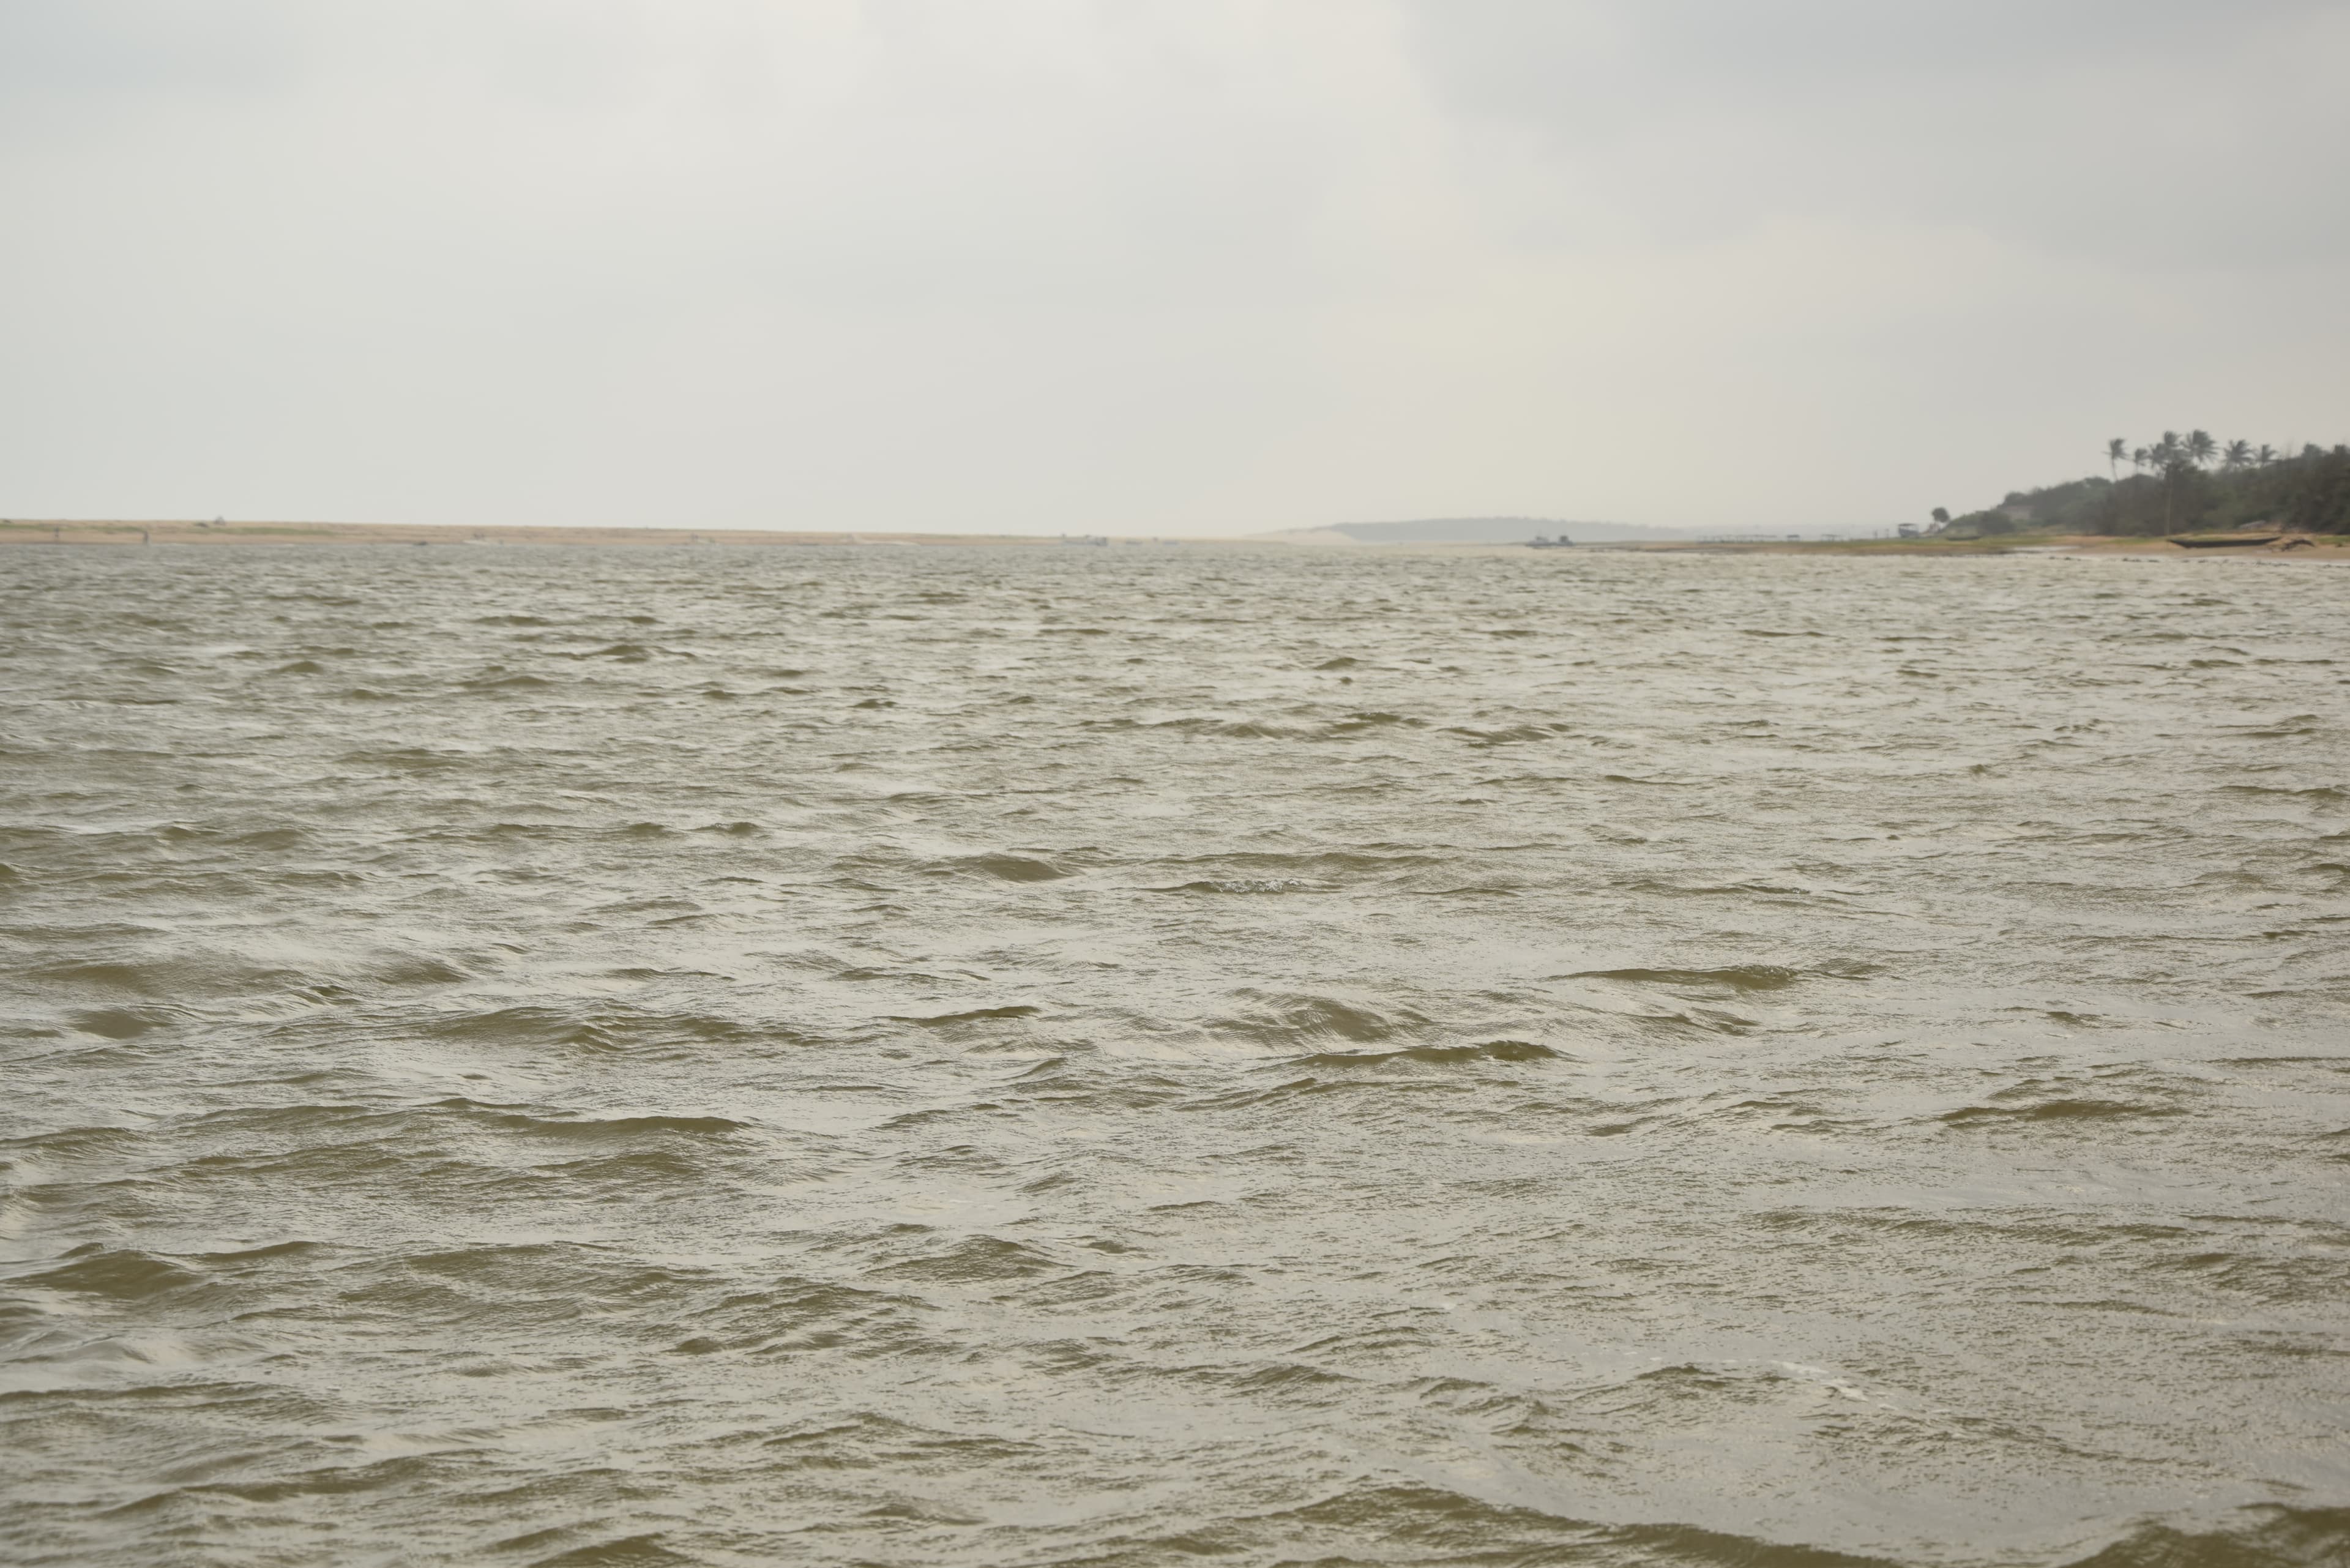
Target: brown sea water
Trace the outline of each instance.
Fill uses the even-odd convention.
[[[1238,554],[1202,549],[24,549],[0,556],[0,1558],[13,1563],[1843,1563],[2320,1564],[2350,1552],[2350,574],[2244,563]]]

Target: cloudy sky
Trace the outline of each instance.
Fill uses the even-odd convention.
[[[0,0],[0,513],[18,516],[203,516],[881,529],[1230,533],[1351,520],[1504,513],[1709,527],[1874,527],[2098,468],[2104,438],[2191,425],[2272,442],[2350,439],[2350,4],[2263,0]]]

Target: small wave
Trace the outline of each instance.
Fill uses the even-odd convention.
[[[1023,1019],[1039,1015],[1042,1010],[1035,1006],[1023,1004],[981,1009],[931,1016],[886,1015],[889,1022],[910,1023],[927,1028],[943,1028],[970,1023]]]
[[[556,1009],[540,1006],[518,1006],[484,1013],[467,1014],[441,1020],[429,1026],[429,1033],[446,1039],[519,1045],[580,1045],[601,1049],[616,1048],[621,1040],[610,1028]]]
[[[328,1104],[298,1104],[274,1106],[239,1106],[213,1110],[194,1118],[194,1125],[234,1128],[240,1131],[299,1131],[328,1127],[398,1114],[369,1106]]]
[[[1213,1373],[1212,1381],[1254,1395],[1319,1395],[1337,1387],[1357,1384],[1361,1379],[1309,1364],[1284,1362],[1258,1366],[1241,1373]]]
[[[1653,877],[1635,877],[1621,884],[1627,890],[1678,897],[1747,898],[1751,898],[1822,899],[1833,905],[1841,905],[1845,899],[1836,894],[1794,885],[1752,881],[1731,885],[1678,883]]]
[[[2350,793],[2338,786],[2319,786],[2299,787],[2231,784],[2218,786],[2218,793],[2301,799],[2327,804],[2334,804],[2350,800]]]
[[[634,1193],[642,1193],[645,1183],[698,1181],[706,1179],[709,1174],[699,1162],[672,1149],[642,1149],[623,1153],[594,1156],[537,1167],[542,1173],[558,1174],[574,1182],[620,1186]]]
[[[1565,730],[1565,726],[1525,724],[1493,730],[1483,730],[1462,726],[1448,727],[1442,732],[1466,738],[1473,748],[1483,749],[1549,740]]]
[[[2160,1524],[2145,1526],[2073,1564],[2071,1568],[2334,1568],[2350,1560],[2350,1509],[2259,1505],[2243,1511],[2245,1522],[2234,1528],[2195,1532]]]
[[[2089,1121],[2141,1117],[2168,1117],[2185,1114],[2175,1107],[2100,1098],[2069,1097],[2011,1105],[1970,1106],[1943,1114],[1937,1119],[1948,1125],[1962,1126],[1990,1122]]]
[[[1424,721],[1389,712],[1378,711],[1350,713],[1347,718],[1326,726],[1323,733],[1332,738],[1346,738],[1376,732],[1392,727],[1419,728],[1425,725]]]
[[[2324,722],[2315,713],[2301,713],[2252,724],[2216,726],[2221,731],[2246,739],[2298,738],[2318,732]]]
[[[1776,965],[1758,964],[1700,970],[1628,968],[1613,970],[1576,971],[1562,978],[1574,979],[1596,979],[1672,986],[1721,987],[1739,992],[1781,990],[1803,979],[1802,971]]]
[[[381,766],[413,772],[438,771],[463,765],[469,759],[463,753],[419,747],[406,747],[380,751],[359,751],[344,753],[337,759],[341,763]]]
[[[723,1116],[654,1115],[598,1118],[574,1118],[541,1116],[484,1105],[460,1097],[437,1102],[434,1108],[463,1112],[484,1125],[533,1136],[578,1141],[598,1142],[663,1134],[700,1137],[722,1136],[746,1130],[748,1124]]]
[[[1515,1063],[1565,1059],[1559,1052],[1542,1044],[1520,1040],[1503,1039],[1475,1044],[1447,1046],[1421,1045],[1384,1052],[1362,1053],[1324,1053],[1295,1059],[1286,1065],[1337,1068],[1375,1065],[1404,1061],[1440,1065],[1455,1065],[1482,1061]]]
[[[182,1005],[186,998],[300,989],[317,978],[296,971],[252,966],[217,954],[158,960],[105,961],[69,961],[40,965],[22,972],[54,985],[78,987],[94,993],[172,999]]]
[[[118,1301],[139,1301],[198,1283],[202,1276],[174,1262],[135,1250],[109,1250],[90,1242],[64,1255],[73,1261],[59,1267],[16,1281],[16,1284],[73,1293]]]
[[[875,1273],[943,1284],[984,1284],[1029,1280],[1041,1275],[1064,1272],[1064,1265],[1033,1248],[987,1235],[970,1238],[941,1253],[883,1266]]]
[[[307,1256],[327,1251],[320,1243],[300,1241],[293,1241],[242,1250],[201,1254],[198,1260],[209,1265],[218,1267]]]
[[[1241,739],[1307,739],[1321,734],[1320,731],[1284,725],[1258,719],[1219,719],[1205,717],[1188,717],[1139,724],[1131,719],[1096,722],[1104,727],[1118,729],[1139,728],[1193,735]]]
[[[68,1158],[119,1152],[135,1145],[141,1136],[130,1128],[105,1126],[82,1126],[0,1140],[0,1148],[28,1156],[49,1156]]]
[[[1396,1019],[1331,998],[1308,996],[1283,999],[1269,1015],[1218,1021],[1214,1026],[1277,1046],[1302,1044],[1335,1037],[1362,1043],[1387,1041],[1402,1029],[1424,1024],[1427,1021],[1409,1012]]]
[[[170,1020],[158,1010],[128,1010],[113,1009],[87,1011],[71,1014],[69,1020],[72,1027],[82,1033],[115,1040],[133,1039],[166,1025]]]
[[[1192,1526],[1178,1542],[1186,1556],[1203,1553],[1284,1560],[1366,1561],[1364,1548],[1377,1542],[1378,1560],[1432,1562],[1594,1562],[1688,1568],[1894,1568],[1888,1560],[1677,1524],[1611,1524],[1557,1514],[1514,1501],[1492,1501],[1422,1482],[1362,1482],[1306,1505]]]
[[[600,1245],[558,1241],[504,1244],[487,1243],[406,1255],[399,1261],[404,1274],[457,1282],[481,1293],[497,1293],[546,1302],[574,1315],[585,1305],[683,1300],[705,1285],[705,1278],[696,1271],[635,1262]],[[378,1287],[387,1299],[397,1299],[412,1281],[395,1275]]]
[[[988,854],[966,857],[949,863],[947,869],[974,872],[1010,882],[1029,883],[1065,879],[1076,874],[1044,860],[1016,854]]]
[[[389,986],[443,985],[460,983],[469,978],[465,972],[443,960],[428,956],[402,954],[380,959],[369,965],[366,971],[371,979]]]
[[[666,1548],[659,1532],[648,1532],[577,1547],[533,1561],[528,1568],[669,1568],[672,1565],[698,1563],[700,1560]]]
[[[977,1464],[1000,1464],[1032,1459],[1045,1451],[1040,1445],[985,1434],[926,1428],[871,1412],[859,1411],[847,1418],[763,1438],[760,1445],[770,1451],[802,1456],[806,1463],[830,1469],[865,1469],[910,1466],[944,1458]]]

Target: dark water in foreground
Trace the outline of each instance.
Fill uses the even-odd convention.
[[[1199,551],[16,550],[1,557],[0,1557],[16,1563],[1840,1563],[2310,1564],[2350,1554],[2350,574],[2238,563],[1240,556]]]

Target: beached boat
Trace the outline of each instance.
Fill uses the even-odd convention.
[[[2265,545],[2276,542],[2282,535],[2278,534],[2231,534],[2226,535],[2186,535],[2172,537],[2170,542],[2183,548],[2197,549]]]

